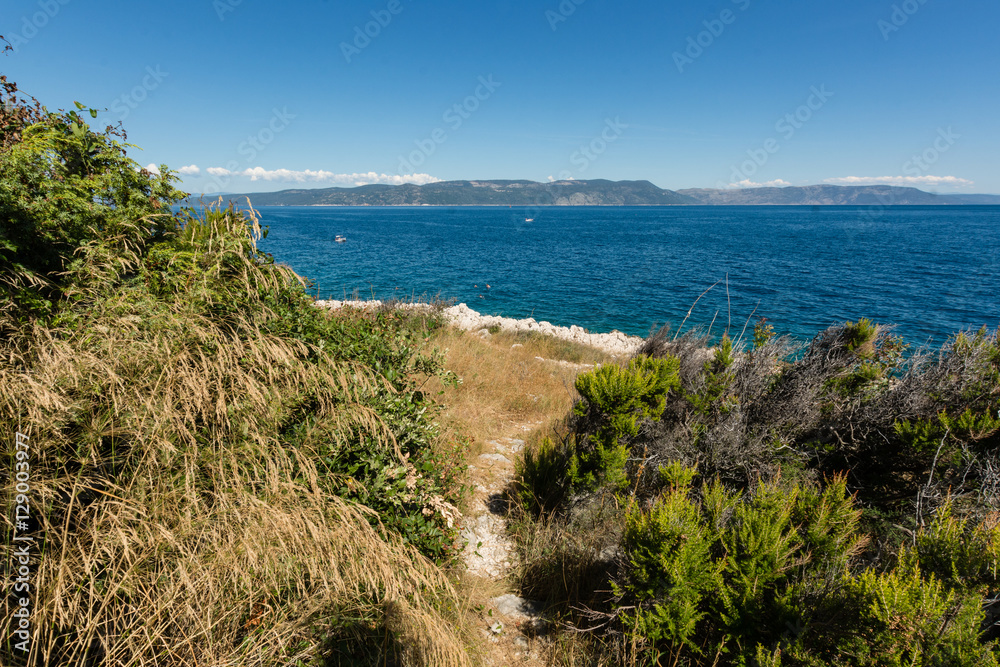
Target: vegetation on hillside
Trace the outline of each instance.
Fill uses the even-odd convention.
[[[649,338],[634,359],[620,366],[602,368],[579,377],[580,401],[561,427],[526,452],[512,493],[522,510],[516,528],[524,558],[521,579],[525,593],[545,598],[575,626],[592,631],[589,660],[674,665],[994,665],[1000,657],[997,596],[1000,571],[1000,347],[996,331],[960,332],[935,354],[913,353],[887,328],[862,320],[827,329],[801,351],[760,322],[747,350],[725,337],[710,351],[698,336],[669,337],[667,329]]]
[[[462,442],[442,438],[434,419],[438,409],[419,387],[431,375],[449,381],[436,356],[419,352],[420,337],[403,316],[387,312],[331,314],[313,306],[299,278],[255,247],[263,234],[254,212],[215,207],[200,212],[170,208],[181,197],[167,168],[152,175],[127,157],[120,132],[96,132],[85,124],[86,108],[50,113],[2,78],[0,122],[0,434],[0,491],[7,509],[19,502],[14,470],[28,471],[30,522],[16,531],[36,538],[30,559],[30,653],[15,647],[19,596],[10,592],[0,603],[0,664],[273,665],[406,663],[431,665],[468,664],[471,660],[459,599],[443,568],[457,547],[456,504],[461,499]],[[3,512],[1,557],[4,569],[17,566],[13,510]],[[26,459],[13,451],[17,432],[29,437]]]

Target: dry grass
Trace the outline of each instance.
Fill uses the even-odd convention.
[[[572,384],[582,367],[556,363],[563,360],[573,364],[596,364],[612,362],[611,356],[593,348],[540,335],[519,335],[503,333],[485,338],[447,326],[435,333],[428,343],[444,351],[446,367],[456,373],[462,382],[456,387],[445,387],[435,380],[435,389],[444,392],[440,399],[446,406],[445,418],[451,428],[479,443],[495,437],[517,423],[545,423],[565,416],[578,396]]]
[[[309,451],[282,449],[273,433],[289,398],[310,389],[320,398],[320,411],[338,424],[367,432],[391,448],[396,444],[379,419],[354,401],[377,381],[360,367],[304,362],[305,348],[277,339],[223,336],[209,324],[175,314],[194,340],[220,342],[212,357],[198,352],[196,346],[178,344],[171,326],[144,329],[134,322],[87,341],[38,329],[32,349],[38,352],[30,371],[9,366],[0,370],[0,406],[6,442],[13,442],[15,429],[32,437],[32,504],[40,516],[45,548],[35,574],[33,664],[286,664],[323,654],[314,630],[334,615],[383,620],[420,665],[466,664],[468,660],[453,620],[438,609],[459,607],[453,589],[442,571],[390,534],[370,526],[363,511],[318,488],[318,472]],[[14,483],[7,477],[3,494],[12,500]],[[13,562],[10,543],[3,546],[4,562]],[[3,608],[3,618],[9,623],[12,609]],[[128,474],[108,475],[110,470],[129,470]]]
[[[35,522],[31,583],[31,665],[273,665],[338,664],[345,659],[342,638],[370,638],[367,646],[355,641],[350,651],[367,651],[363,660],[398,659],[417,665],[472,665],[464,606],[447,574],[390,532],[370,524],[370,511],[324,490],[311,440],[296,448],[283,446],[282,429],[306,408],[314,415],[327,449],[360,437],[402,457],[390,429],[365,402],[372,392],[386,391],[386,381],[359,364],[334,361],[303,343],[266,334],[255,320],[232,313],[221,319],[204,317],[185,299],[165,304],[136,287],[93,301],[91,309],[67,326],[23,328],[17,345],[7,345],[0,366],[0,439],[5,453],[0,478],[0,498],[12,509],[16,492],[12,449],[16,431],[30,436],[30,505]],[[283,276],[264,273],[246,256],[242,275],[232,283],[245,294]],[[3,512],[0,556],[5,568],[14,562],[13,511]],[[7,641],[15,627],[14,596],[0,601],[0,631]],[[8,643],[0,649],[1,663],[16,655]],[[227,248],[230,268],[239,249]]]
[[[438,399],[446,406],[442,418],[452,434],[473,440],[470,456],[475,459],[487,441],[515,433],[527,440],[529,448],[541,434],[550,432],[567,415],[578,395],[573,386],[576,376],[590,364],[614,362],[610,356],[593,348],[540,335],[499,333],[485,338],[449,326],[436,331],[427,341],[428,346],[437,348],[445,354],[445,366],[462,380],[458,386],[444,386],[435,378],[433,389],[444,393]],[[504,633],[497,643],[486,644],[492,664],[587,664],[586,650],[569,635],[532,639],[536,655],[541,654],[541,663],[529,657],[512,642],[516,632]],[[525,568],[508,581],[496,581],[474,576],[463,576],[457,585],[471,608],[488,609],[492,598],[514,589],[522,594],[536,593],[524,585]],[[538,526],[537,532],[527,523],[514,521],[512,528],[516,540],[526,540],[534,565],[541,552],[560,539],[553,526]],[[472,480],[490,484],[495,480],[475,479],[477,475],[493,474],[477,468]],[[482,629],[499,618],[483,616],[478,621]],[[593,556],[586,546],[581,546],[585,560]],[[536,426],[532,433],[521,434],[525,425]],[[573,578],[578,572],[567,572]]]

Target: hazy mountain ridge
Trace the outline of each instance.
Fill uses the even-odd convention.
[[[448,181],[422,185],[367,185],[349,188],[299,189],[276,192],[227,195],[226,199],[240,199],[247,196],[255,206],[281,205],[402,206],[573,206],[648,206],[697,204],[695,200],[658,187],[647,181],[625,181],[615,182],[602,180],[543,183],[524,180],[475,180],[471,181]]]
[[[808,186],[773,187],[738,189],[686,189],[678,192],[707,205],[861,205],[865,206],[894,205],[928,205],[951,204],[947,196],[937,195],[909,187],[883,186],[855,186],[814,185]]]
[[[675,191],[660,188],[648,181],[613,181],[597,179],[543,183],[526,180],[492,180],[446,181],[422,185],[372,185],[311,189],[292,189],[275,192],[223,195],[228,201],[249,198],[253,206],[602,206],[749,205],[849,205],[872,206],[909,205],[1000,205],[1000,195],[937,195],[914,188],[882,185],[868,186],[821,185],[735,189],[687,189]],[[188,201],[195,204],[198,198],[192,197]]]

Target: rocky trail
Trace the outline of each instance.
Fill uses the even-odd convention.
[[[506,505],[504,491],[514,477],[514,461],[525,446],[527,436],[543,423],[531,422],[511,425],[505,435],[486,441],[481,454],[469,464],[469,478],[476,488],[460,536],[467,542],[463,558],[470,574],[503,585],[517,563],[516,549],[506,534]],[[503,665],[545,665],[549,647],[545,634],[547,624],[541,604],[509,593],[492,598],[484,614],[484,626],[481,630],[484,640],[488,643],[485,664],[499,667]]]

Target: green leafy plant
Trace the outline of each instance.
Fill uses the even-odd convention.
[[[641,419],[659,419],[665,407],[667,394],[679,386],[678,361],[670,357],[658,359],[642,356],[632,360],[624,367],[612,364],[603,365],[578,377],[575,386],[583,398],[574,408],[574,412],[581,420],[581,428],[590,434],[580,444],[569,465],[569,476],[576,488],[593,488],[605,482],[612,488],[618,488],[625,480],[625,466],[629,451],[629,439],[638,434]]]

